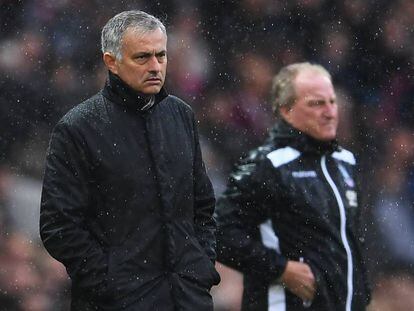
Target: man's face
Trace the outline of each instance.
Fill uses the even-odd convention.
[[[158,94],[163,85],[165,80],[167,61],[167,37],[159,28],[155,30],[144,34],[140,34],[131,29],[127,29],[123,37],[121,50],[122,56],[121,60],[114,59],[112,65],[108,66],[111,71],[116,74],[133,89],[147,95]]]
[[[328,77],[316,71],[307,70],[298,74],[294,82],[296,93],[296,100],[292,107],[281,107],[280,112],[283,118],[295,128],[316,139],[322,141],[328,141],[336,138],[338,122],[338,109],[335,92],[332,83]]]

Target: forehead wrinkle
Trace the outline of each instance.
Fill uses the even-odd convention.
[[[159,52],[166,51],[167,49],[166,35],[160,31],[163,37],[149,38],[147,35],[153,33],[158,30],[152,31],[148,31],[144,33],[139,32],[137,34],[132,27],[128,32],[125,32],[122,41],[122,50],[127,50],[136,49],[136,52],[133,54],[142,53],[149,53],[153,54]],[[157,50],[157,46],[160,46],[160,51]],[[163,38],[165,38],[165,43],[163,42]],[[128,44],[124,44],[129,40]]]

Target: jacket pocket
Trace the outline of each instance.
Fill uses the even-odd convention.
[[[136,271],[132,271],[130,268],[131,264],[130,264],[123,246],[114,246],[109,249],[108,262],[107,289],[108,295],[114,299],[118,300],[126,296],[129,292],[133,290],[131,287],[131,283],[127,276],[127,275],[131,275],[136,274]]]
[[[312,303],[316,301],[322,294],[321,289],[323,288],[321,284],[323,282],[321,273],[319,271],[311,262],[307,261],[305,261],[309,266],[314,276],[315,282],[315,293]]]
[[[194,272],[191,274],[187,273],[186,276],[190,276],[193,280],[209,290],[213,285],[217,285],[220,281],[220,276],[216,269],[214,264],[207,255],[202,247],[198,241],[195,237],[191,237],[190,240],[192,244],[197,250],[194,256],[194,261],[188,265],[191,269],[186,269],[187,271],[191,270]]]

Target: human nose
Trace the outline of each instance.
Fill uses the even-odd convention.
[[[328,118],[334,118],[337,112],[337,104],[335,103],[327,103],[325,106],[324,112],[323,115]]]
[[[158,59],[154,54],[149,60],[149,66],[148,70],[151,72],[158,72],[160,71],[160,67],[161,65]]]

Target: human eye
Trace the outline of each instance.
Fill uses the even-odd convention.
[[[324,104],[324,101],[320,100],[310,100],[309,99],[308,104],[310,107],[315,107],[320,106]]]
[[[157,53],[156,56],[159,62],[161,62],[165,61],[166,57],[166,51],[164,51]]]
[[[148,59],[149,58],[149,54],[145,53],[141,53],[143,54],[138,54],[134,56],[135,61],[141,64],[145,63]]]

